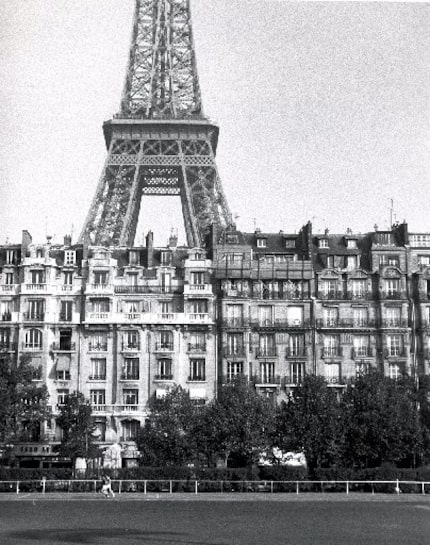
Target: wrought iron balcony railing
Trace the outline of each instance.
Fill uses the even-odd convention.
[[[225,347],[223,350],[224,357],[245,357],[246,355],[246,350],[244,346],[239,346],[235,347]]]
[[[76,349],[76,343],[72,342],[65,342],[55,343],[56,342],[52,343],[51,348],[54,351],[75,351]]]
[[[198,344],[188,343],[188,352],[193,353],[202,353],[206,352],[206,344]]]
[[[301,347],[297,347],[291,348],[293,347],[287,347],[286,352],[286,358],[302,358],[307,357],[308,353],[307,347],[303,346],[299,346]]]
[[[45,313],[43,312],[28,312],[24,313],[24,320],[27,321],[44,321],[45,317]]]
[[[156,380],[169,380],[169,381],[173,380],[173,374],[158,374],[153,378]]]
[[[364,346],[360,347],[356,347],[352,349],[352,358],[355,359],[370,358],[375,356],[375,352],[373,348],[367,346]]]
[[[321,351],[321,358],[326,359],[342,357],[343,355],[343,351],[342,347],[338,346],[332,346],[328,347],[323,347]]]
[[[158,351],[168,351],[170,352],[174,350],[174,346],[173,342],[157,342],[155,346],[155,350]]]
[[[259,357],[275,357],[279,354],[276,347],[257,347],[256,352],[256,356]]]

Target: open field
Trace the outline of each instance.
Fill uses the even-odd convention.
[[[5,495],[0,497],[0,544],[5,545],[54,545],[59,544],[136,545],[375,545],[427,545],[430,534],[430,497],[411,496],[315,495],[257,495],[200,496],[184,495],[122,496],[107,500],[99,496],[55,494],[29,494],[25,495]]]

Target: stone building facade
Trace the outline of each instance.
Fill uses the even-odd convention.
[[[147,404],[151,396],[162,396],[176,383],[187,389],[196,404],[203,404],[214,398],[219,387],[239,375],[246,376],[258,391],[275,402],[285,398],[307,374],[322,375],[330,386],[340,391],[360,374],[376,368],[394,379],[405,373],[416,378],[429,374],[430,296],[430,234],[409,233],[407,224],[395,225],[392,230],[366,233],[314,234],[310,222],[297,233],[242,233],[234,227],[214,231],[205,248],[179,247],[174,236],[164,248],[154,248],[152,233],[147,234],[145,247],[108,247],[74,244],[66,236],[63,244],[35,244],[25,230],[20,244],[0,246],[0,355],[26,356],[42,371],[39,379],[48,386],[53,417],[40,429],[25,429],[16,455],[26,464],[34,460],[49,464],[56,460],[53,447],[61,438],[55,420],[58,408],[72,391],[81,391],[91,402],[101,445],[131,445],[148,415]]]

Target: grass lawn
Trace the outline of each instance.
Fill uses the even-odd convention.
[[[328,496],[324,498],[301,497],[296,499],[291,495],[284,500],[278,496],[262,496],[258,499],[225,497],[221,499],[197,498],[188,499],[135,497],[120,496],[111,501],[96,497],[57,496],[51,499],[33,495],[22,497],[9,495],[0,499],[0,544],[5,545],[45,545],[66,544],[135,545],[377,545],[427,545],[430,541],[430,497],[392,497],[348,499]]]

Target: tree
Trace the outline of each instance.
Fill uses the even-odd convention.
[[[341,436],[341,455],[344,464],[356,467],[375,467],[387,462],[399,465],[415,465],[422,452],[424,443],[424,428],[421,423],[418,405],[418,393],[412,380],[407,377],[396,380],[385,377],[379,373],[372,373],[358,378],[353,386],[348,387],[342,399],[340,428]]]
[[[337,454],[337,426],[339,418],[339,406],[336,395],[333,389],[328,387],[324,378],[316,376],[307,376],[300,385],[295,388],[287,402],[282,402],[277,410],[275,428],[272,440],[274,445],[284,451],[304,452],[310,469],[326,467],[336,462]]]
[[[29,359],[23,357],[18,362],[9,356],[0,357],[0,440],[5,443],[25,440],[38,439],[40,425],[49,415],[47,404],[48,394],[46,386],[39,382],[41,370],[31,365]]]
[[[258,394],[253,386],[243,379],[238,379],[222,387],[217,398],[209,405],[203,415],[201,426],[201,433],[196,434],[200,437],[199,445],[200,451],[205,455],[210,464],[220,458],[224,459],[226,464],[229,458],[248,465],[254,463],[269,446],[271,429],[273,424],[273,408],[269,401]]]
[[[192,402],[188,392],[179,386],[178,385],[161,398],[152,397],[149,403],[150,417],[145,426],[139,433],[138,442],[138,447],[142,455],[142,460],[145,465],[163,466],[170,465],[183,465],[195,461],[197,448],[194,431],[199,410]]]
[[[57,423],[63,432],[61,444],[59,448],[59,452],[60,456],[69,457],[73,463],[79,458],[89,459],[99,456],[99,450],[95,443],[96,438],[94,433],[96,428],[92,415],[91,404],[81,392],[75,392],[68,396],[64,404],[60,406],[60,413],[57,419]]]

